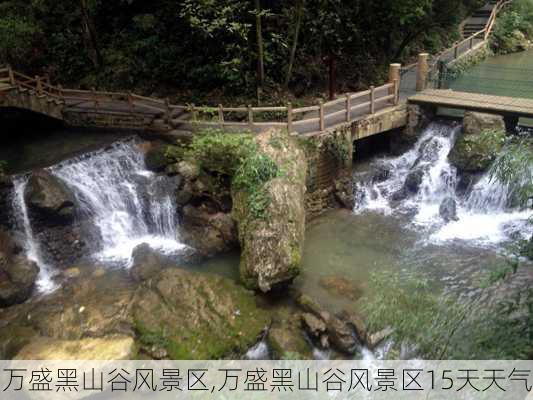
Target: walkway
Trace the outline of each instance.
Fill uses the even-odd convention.
[[[429,89],[409,98],[409,103],[466,110],[499,114],[507,116],[507,115],[532,118],[533,116],[533,99],[518,98],[461,92],[457,92],[450,90]]]

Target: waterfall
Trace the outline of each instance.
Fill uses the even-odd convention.
[[[131,257],[133,249],[141,243],[146,243],[165,254],[176,254],[185,246],[178,241],[178,223],[175,202],[173,198],[177,184],[174,178],[157,175],[146,170],[143,153],[138,149],[134,141],[115,143],[111,148],[85,155],[81,157],[50,168],[50,172],[64,182],[73,192],[82,217],[88,219],[93,228],[96,243],[94,251],[96,259],[108,263],[130,267],[132,261]]]
[[[432,123],[423,133],[413,148],[399,157],[377,159],[372,166],[373,172],[355,173],[356,198],[355,213],[360,213],[372,211],[392,215],[399,213],[410,215],[413,226],[428,228],[428,240],[436,242],[450,240],[471,240],[481,244],[494,244],[507,240],[510,233],[521,231],[529,215],[527,211],[512,208],[509,201],[512,194],[508,187],[492,177],[490,171],[486,173],[464,195],[457,194],[458,175],[456,170],[447,160],[461,126],[456,124]],[[444,222],[438,213],[441,202],[450,197],[456,201],[458,221]],[[406,193],[406,186],[410,180],[415,182],[417,186],[416,193]]]
[[[40,269],[39,275],[36,283],[38,289],[42,292],[51,292],[57,287],[53,281],[53,270],[50,265],[46,263],[41,253],[40,247],[34,236],[30,221],[26,204],[24,198],[24,192],[28,182],[28,176],[14,178],[13,182],[14,186],[13,207],[16,224],[23,228],[24,240],[24,250],[28,259],[36,263]]]

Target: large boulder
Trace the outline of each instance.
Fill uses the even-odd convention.
[[[468,111],[464,113],[463,126],[463,130],[465,135],[476,135],[480,134],[485,131],[489,130],[496,131],[505,131],[505,127],[504,118],[498,115],[481,113]]]
[[[451,221],[458,221],[457,212],[457,207],[456,200],[451,197],[447,197],[441,202],[439,209],[439,213],[443,220],[447,223]]]
[[[143,243],[134,248],[132,255],[133,263],[130,272],[132,277],[137,281],[143,281],[152,277],[162,269],[163,263],[160,254],[155,250],[151,248],[149,244]]]
[[[421,167],[417,167],[409,172],[406,178],[404,185],[405,191],[408,193],[415,194],[419,191],[422,184],[425,173],[425,169]]]
[[[0,306],[4,307],[23,302],[28,299],[31,294],[39,272],[39,267],[33,262],[18,254],[18,250],[16,245],[7,233],[0,231]]]
[[[312,348],[308,341],[306,341],[301,325],[299,314],[293,308],[286,306],[281,306],[276,311],[273,317],[272,324],[268,332],[267,340],[273,356],[276,359],[285,359],[289,358],[306,359],[312,359]]]
[[[130,360],[135,358],[136,354],[136,346],[133,338],[126,336],[111,336],[102,338],[88,338],[77,340],[59,340],[41,337],[33,340],[21,349],[14,359],[19,360]]]
[[[459,171],[464,172],[472,173],[485,171],[495,159],[504,146],[506,135],[504,130],[497,131],[490,130],[477,134],[467,134],[460,136],[449,155],[449,160]]]
[[[75,207],[74,198],[63,182],[45,170],[40,170],[33,173],[29,179],[24,195],[26,203],[32,217],[45,225],[64,225],[72,222],[75,215]]]
[[[271,130],[257,136],[259,152],[271,158],[283,173],[267,182],[262,189],[261,199],[253,198],[245,190],[235,191],[233,196],[234,204],[233,214],[238,223],[239,239],[241,246],[241,279],[247,287],[265,292],[284,287],[293,281],[300,271],[305,229],[305,203],[307,163],[304,152],[288,134],[280,131]],[[264,208],[264,215],[257,215],[253,209],[259,202]]]
[[[230,214],[214,210],[203,205],[196,207],[189,204],[184,207],[182,211],[181,225],[182,227],[181,240],[186,244],[194,248],[201,257],[211,257],[217,254],[227,252],[238,246],[237,226]]]
[[[153,351],[154,346],[162,347],[172,359],[217,359],[243,354],[255,343],[270,323],[269,313],[257,308],[253,294],[229,280],[215,275],[200,274],[178,269],[166,269],[150,280],[139,291],[132,309],[137,333],[141,344]]]

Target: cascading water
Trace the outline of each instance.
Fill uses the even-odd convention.
[[[399,157],[380,159],[373,163],[373,173],[356,173],[356,213],[375,211],[387,214],[402,213],[412,215],[412,221],[415,226],[428,229],[429,240],[436,242],[455,239],[470,240],[484,244],[499,243],[508,238],[508,232],[520,231],[529,213],[509,207],[511,193],[507,187],[494,178],[489,171],[463,195],[457,195],[458,178],[456,169],[448,162],[448,157],[461,126],[442,123],[432,123],[425,131],[412,149]],[[458,220],[445,223],[439,214],[440,205],[448,197],[456,202]]]
[[[64,163],[51,168],[50,172],[64,182],[74,193],[82,215],[88,219],[94,228],[96,240],[98,244],[95,250],[95,257],[104,262],[120,265],[130,266],[133,248],[142,243],[146,243],[165,254],[175,254],[185,247],[178,239],[178,224],[175,203],[172,198],[176,188],[175,179],[164,176],[159,176],[146,170],[143,154],[133,141],[116,143],[109,149],[86,155],[82,158]]]
[[[24,239],[24,249],[28,258],[39,266],[40,270],[37,285],[38,289],[42,292],[51,292],[57,287],[53,281],[53,269],[44,260],[42,256],[39,244],[35,239],[31,225],[27,207],[24,198],[24,192],[28,182],[28,177],[20,177],[13,180],[14,188],[13,205],[14,215],[18,225],[23,229]]]

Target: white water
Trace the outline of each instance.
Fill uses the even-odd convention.
[[[508,208],[510,190],[487,173],[463,196],[458,196],[456,192],[458,179],[456,170],[448,161],[448,155],[453,147],[456,137],[460,132],[461,127],[437,123],[432,123],[425,131],[412,150],[399,157],[376,160],[374,167],[385,168],[390,171],[388,178],[380,183],[371,180],[361,181],[361,176],[356,175],[357,185],[357,202],[354,212],[359,213],[371,211],[391,215],[397,213],[405,213],[412,214],[412,223],[415,228],[427,230],[427,241],[435,243],[453,240],[469,241],[479,245],[493,245],[507,240],[512,232],[524,231],[525,221],[531,212]],[[417,167],[424,170],[422,181],[418,193],[403,200],[395,201],[394,194],[402,188],[410,172]],[[448,196],[456,200],[458,221],[445,223],[439,215],[439,206]]]
[[[23,228],[24,238],[24,248],[27,258],[35,263],[39,266],[40,270],[36,284],[39,291],[47,293],[53,291],[57,286],[53,280],[53,268],[45,262],[41,252],[40,247],[34,236],[29,217],[27,207],[24,200],[24,192],[28,181],[28,177],[20,177],[13,181],[14,187],[13,208],[15,212],[14,215],[19,225]]]
[[[175,190],[175,184],[172,178],[156,175],[146,170],[143,154],[137,148],[134,142],[122,142],[114,145],[111,149],[89,154],[82,158],[50,168],[51,173],[63,180],[74,193],[81,212],[90,220],[96,231],[98,244],[94,257],[101,261],[130,267],[133,248],[140,244],[147,243],[153,248],[166,254],[175,254],[185,247],[179,240],[175,203],[172,198]]]

